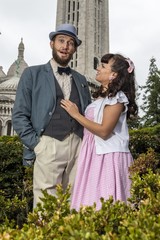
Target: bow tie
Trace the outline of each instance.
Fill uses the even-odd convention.
[[[63,72],[64,73],[68,75],[72,72],[71,71],[70,67],[62,68],[64,67],[58,67],[58,72],[61,76]]]

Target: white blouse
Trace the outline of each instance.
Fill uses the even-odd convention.
[[[114,129],[108,138],[105,140],[95,135],[95,139],[96,153],[98,154],[102,154],[114,152],[130,152],[128,147],[129,143],[129,135],[128,131],[127,120],[126,121],[128,106],[127,108],[128,102],[129,104],[128,99],[125,94],[121,91],[119,91],[116,95],[116,96],[111,98],[105,97],[107,98],[101,98],[96,100],[88,106],[86,110],[91,107],[94,107],[94,121],[98,123],[102,123],[103,113],[104,107],[107,105],[113,105],[119,102],[120,103],[124,103],[125,110],[121,113],[120,117]]]

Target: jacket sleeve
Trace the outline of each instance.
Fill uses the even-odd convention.
[[[91,95],[89,89],[88,83],[86,77],[83,75],[82,75],[76,71],[74,70],[72,70],[72,75],[78,90],[81,103],[81,107],[82,113],[83,115],[86,108],[91,102]]]
[[[81,85],[84,90],[83,101],[84,105],[82,111],[83,109],[83,114],[86,108],[91,102],[91,94],[89,90],[89,86],[87,81],[85,77],[84,78],[84,84],[81,84]]]
[[[21,139],[26,148],[33,150],[39,141],[38,135],[32,125],[31,119],[32,109],[32,85],[33,83],[30,68],[26,68],[23,73],[20,79],[17,90],[16,95],[16,97],[13,109],[12,116],[12,120],[13,128],[19,136]]]

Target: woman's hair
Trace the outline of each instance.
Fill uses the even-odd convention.
[[[107,63],[111,60],[112,61],[111,70],[116,73],[117,73],[117,76],[108,84],[108,88],[105,92],[103,86],[100,86],[98,90],[97,91],[93,93],[93,98],[96,98],[100,96],[102,97],[106,97],[106,96],[110,97],[114,97],[117,93],[119,91],[123,91],[127,97],[129,101],[128,107],[127,118],[137,115],[138,111],[138,108],[135,100],[136,96],[135,91],[135,77],[133,64],[130,59],[126,58],[119,54],[113,54],[109,53],[104,55],[101,59],[101,63]]]

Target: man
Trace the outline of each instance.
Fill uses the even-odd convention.
[[[79,73],[69,68],[68,64],[81,42],[77,36],[75,27],[70,24],[63,24],[58,27],[56,31],[49,34],[51,48],[53,57],[47,64],[29,67],[25,69],[22,75],[17,89],[16,98],[13,110],[12,119],[13,127],[21,139],[24,146],[24,161],[28,163],[34,161],[33,185],[34,201],[33,207],[35,208],[40,199],[43,195],[40,189],[46,189],[49,194],[55,195],[55,189],[57,184],[62,184],[64,191],[69,183],[73,185],[76,167],[76,162],[81,142],[83,131],[82,126],[66,113],[60,104],[61,99],[67,98],[76,103],[82,114],[91,100],[88,85],[85,77]]]

